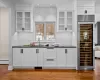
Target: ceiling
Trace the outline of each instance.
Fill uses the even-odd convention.
[[[36,3],[40,4],[47,3],[48,4],[53,3],[54,4],[59,3],[72,2],[75,0],[11,0],[16,4],[22,4],[20,3],[25,4],[38,4]]]
[[[5,7],[5,5],[1,3],[0,2],[0,7]]]
[[[45,3],[50,4],[64,4],[75,1],[73,0],[2,0],[5,1],[9,2],[7,1],[12,2],[16,4],[41,4]],[[100,5],[100,0],[96,0],[96,5]],[[94,0],[92,0],[92,1],[93,1]]]

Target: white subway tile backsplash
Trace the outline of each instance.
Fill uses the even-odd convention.
[[[22,45],[29,44],[34,41],[35,41],[34,37],[34,33],[22,32],[18,33],[16,32],[13,37],[12,42],[13,47],[15,45]],[[56,33],[56,38],[55,43],[58,43],[62,45],[72,45],[72,33],[70,32],[64,32],[62,33]],[[49,42],[41,42],[44,43],[51,43]],[[53,42],[54,44],[54,41]]]

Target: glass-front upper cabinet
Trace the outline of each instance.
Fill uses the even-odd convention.
[[[16,14],[16,31],[31,31],[31,12],[27,11],[17,11]]]
[[[73,21],[73,11],[68,11],[62,10],[64,11],[58,11],[58,31],[72,31]]]

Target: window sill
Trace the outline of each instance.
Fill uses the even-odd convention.
[[[42,40],[44,41],[40,41],[41,42],[45,43],[44,42],[48,43],[51,42],[49,43],[53,42],[57,42],[54,40]],[[39,42],[39,41],[33,41],[35,42]]]

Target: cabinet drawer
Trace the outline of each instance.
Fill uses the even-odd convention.
[[[56,66],[56,58],[44,58],[44,66],[49,66],[47,67],[52,66]]]
[[[56,56],[56,49],[55,48],[53,49],[45,49],[44,56],[44,58],[55,58]]]

